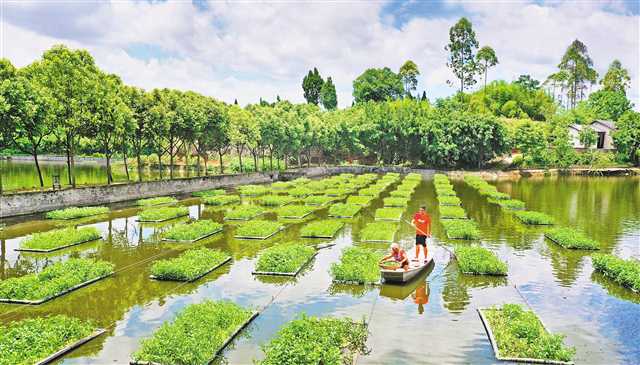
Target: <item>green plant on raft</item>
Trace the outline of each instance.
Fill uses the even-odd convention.
[[[300,235],[303,237],[332,237],[344,226],[343,222],[335,220],[321,220],[309,223],[303,227],[300,231]]]
[[[0,298],[18,300],[41,300],[58,294],[84,282],[104,276],[113,272],[114,265],[108,262],[88,259],[71,258],[66,261],[52,264],[43,269],[41,272],[7,279],[0,281]]]
[[[396,197],[409,198],[413,193],[412,191],[402,190],[395,190],[390,192],[390,196],[392,197]]]
[[[271,188],[274,190],[285,190],[293,186],[294,185],[290,182],[275,182],[271,184]]]
[[[312,190],[302,186],[300,186],[296,187],[296,188],[288,190],[287,193],[291,196],[298,198],[303,198],[313,194],[315,192]]]
[[[228,301],[211,301],[207,300],[201,303],[189,305],[182,310],[172,322],[166,322],[159,327],[151,338],[143,339],[139,350],[133,354],[133,359],[138,362],[145,361],[162,364],[199,365],[209,363],[215,356],[222,346],[232,335],[241,326],[251,318],[252,312]]]
[[[440,218],[445,219],[466,219],[466,213],[464,209],[458,206],[440,206],[439,208]]]
[[[261,253],[256,265],[255,271],[262,272],[285,273],[294,273],[298,271],[302,265],[309,261],[310,258],[313,257],[316,251],[313,247],[300,244],[282,244],[280,245],[272,246]]]
[[[540,212],[532,211],[516,211],[514,214],[519,220],[526,224],[531,225],[550,225],[554,224],[554,219],[550,216],[546,214]]]
[[[631,289],[636,292],[640,293],[640,261],[632,259],[625,260],[616,256],[607,254],[594,254],[592,257],[593,266],[596,271],[600,272],[614,281],[623,286]]]
[[[161,221],[175,218],[188,215],[189,211],[187,207],[182,206],[178,207],[163,207],[155,208],[144,210],[138,214],[138,219],[141,221]]]
[[[96,329],[92,322],[62,315],[25,319],[19,321],[3,323],[0,327],[0,365],[19,365],[34,364],[76,342],[91,335]]]
[[[455,249],[455,255],[460,269],[463,273],[495,275],[507,275],[507,265],[497,257],[494,253],[487,249],[477,246],[457,246]]]
[[[518,304],[505,304],[500,308],[494,308],[482,310],[494,335],[500,356],[505,357],[566,361],[571,361],[575,353],[575,349],[571,347],[566,347],[563,343],[564,336],[548,333],[534,312],[525,310]]]
[[[369,196],[355,196],[355,195],[347,198],[346,203],[348,204],[364,206],[370,204],[373,199],[373,197]]]
[[[545,236],[564,248],[571,249],[597,250],[600,248],[597,242],[587,237],[582,233],[571,228],[559,227],[546,231]]]
[[[296,199],[291,196],[269,195],[265,195],[260,198],[259,199],[259,203],[264,206],[267,206],[276,207],[288,204],[294,202]]]
[[[29,236],[19,244],[22,249],[47,250],[52,250],[57,248],[84,242],[100,239],[101,235],[98,229],[94,227],[85,227],[76,229],[70,226],[69,228],[61,229],[40,233],[35,233]]]
[[[298,186],[303,185],[310,182],[311,181],[309,178],[303,177],[299,177],[301,178],[296,178],[290,182],[296,186]]]
[[[237,189],[242,196],[258,196],[266,194],[269,190],[266,186],[260,185],[245,185],[237,188]]]
[[[328,215],[332,217],[353,217],[361,211],[362,206],[353,204],[346,203],[338,203],[334,204],[329,208]]]
[[[340,281],[356,282],[360,284],[371,284],[380,281],[380,274],[378,262],[384,255],[383,253],[369,249],[357,247],[349,247],[343,250],[339,263],[332,263],[330,270],[333,280]]]
[[[525,203],[519,200],[511,199],[503,200],[499,200],[489,199],[490,202],[496,204],[500,205],[503,208],[512,210],[516,210],[525,209]]]
[[[199,220],[188,224],[179,224],[174,226],[165,233],[163,234],[163,238],[170,240],[181,241],[189,241],[197,239],[222,230],[222,225],[211,220]]]
[[[410,173],[405,176],[405,180],[414,181],[422,181],[422,175],[418,173]]]
[[[333,197],[339,197],[344,196],[354,191],[350,188],[345,188],[339,187],[337,188],[330,188],[325,190],[325,195]]]
[[[389,242],[393,241],[394,236],[398,229],[397,223],[393,222],[373,222],[368,224],[361,230],[360,235],[361,241],[378,241]]]
[[[316,181],[312,181],[306,184],[305,183],[305,188],[307,188],[313,191],[314,193],[322,191],[326,189],[327,187],[325,183],[325,182],[317,180]]]
[[[456,196],[442,196],[438,197],[439,206],[458,206],[461,204],[461,200]]]
[[[257,206],[249,205],[243,205],[239,206],[225,214],[225,219],[230,220],[247,220],[258,216],[264,213],[265,209],[261,207]]]
[[[224,189],[211,189],[213,190],[209,190],[194,192],[193,191],[192,196],[201,197],[206,197],[223,195],[226,193]]]
[[[308,196],[310,197],[306,197],[303,201],[306,205],[319,206],[324,205],[335,200],[335,198],[334,197],[322,196]]]
[[[404,213],[404,209],[402,208],[380,208],[375,211],[375,215],[374,216],[376,220],[390,220],[399,221]]]
[[[178,199],[171,197],[154,197],[156,198],[141,199],[136,202],[137,206],[148,207],[157,205],[168,204],[172,204],[177,203]]]
[[[480,233],[477,226],[473,220],[442,220],[441,222],[448,238],[453,239],[462,239],[471,240],[480,238]]]
[[[386,207],[406,207],[408,204],[408,199],[403,197],[388,197],[383,199],[383,205]]]
[[[157,261],[152,264],[150,271],[154,278],[162,280],[190,281],[200,277],[215,267],[226,261],[230,256],[222,251],[205,248],[199,248],[186,251],[179,256],[175,258]]]
[[[46,218],[51,219],[64,219],[62,220],[80,218],[109,213],[109,207],[71,207],[60,210],[56,210],[52,211],[46,213]]]
[[[366,343],[368,332],[365,323],[355,323],[351,319],[323,318],[307,317],[302,314],[302,317],[292,321],[279,330],[274,339],[262,347],[266,357],[258,364],[265,365],[306,365],[329,364],[338,365],[354,363],[354,358],[357,353],[367,354]]]
[[[246,223],[239,227],[236,231],[236,237],[257,238],[265,238],[271,236],[279,231],[285,227],[278,222],[261,220],[255,220]]]
[[[240,197],[237,195],[219,195],[215,196],[204,196],[202,199],[203,203],[207,205],[219,206],[233,204],[240,202]]]
[[[380,194],[385,188],[384,188],[368,187],[370,188],[361,189],[357,192],[359,196],[372,197],[378,197]]]
[[[288,205],[286,206],[280,207],[275,210],[276,215],[281,218],[302,218],[307,215],[313,212],[314,208],[308,206],[298,205]]]
[[[437,197],[444,196],[455,196],[458,194],[451,188],[439,188],[441,189],[436,188],[436,195]]]
[[[491,191],[486,193],[486,197],[489,199],[496,200],[507,200],[511,199],[510,195],[503,193],[495,191]]]

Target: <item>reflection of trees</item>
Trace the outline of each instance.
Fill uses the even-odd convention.
[[[617,298],[635,303],[640,305],[640,295],[620,285],[598,272],[594,271],[591,276],[591,280],[601,286],[606,290],[608,294]]]
[[[467,290],[471,288],[482,288],[502,286],[507,285],[507,278],[503,276],[477,275],[468,275],[460,273],[457,265],[454,261],[444,272],[445,277],[444,286],[442,293],[442,297],[444,305],[449,311],[455,313],[463,311],[470,302],[471,297]]]
[[[564,286],[572,286],[581,272],[583,264],[583,257],[587,256],[588,252],[574,250],[570,250],[559,247],[558,245],[545,238],[545,240],[548,244],[550,255],[551,263],[556,280]]]

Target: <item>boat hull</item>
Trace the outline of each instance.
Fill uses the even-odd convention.
[[[381,269],[381,278],[383,282],[388,283],[405,283],[410,281],[417,276],[426,269],[433,260],[433,259],[430,255],[426,260],[418,262],[411,260],[409,269],[406,271],[402,269],[391,270]]]

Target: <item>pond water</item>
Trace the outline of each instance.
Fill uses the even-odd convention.
[[[208,299],[229,299],[239,304],[265,310],[226,351],[218,361],[233,364],[251,364],[262,357],[261,346],[272,338],[281,326],[303,313],[319,316],[335,315],[369,320],[368,356],[359,356],[358,364],[472,363],[492,364],[497,362],[477,313],[477,308],[508,302],[530,305],[550,331],[567,334],[566,343],[577,348],[576,362],[593,364],[640,363],[640,296],[594,273],[588,253],[565,250],[544,239],[542,229],[522,225],[511,216],[488,202],[462,181],[454,181],[454,186],[468,214],[479,223],[483,245],[492,248],[509,265],[509,276],[505,278],[461,275],[447,250],[459,243],[445,239],[439,220],[432,181],[426,179],[417,190],[405,217],[425,203],[434,223],[434,243],[430,246],[435,262],[428,272],[406,287],[386,285],[376,287],[333,285],[328,271],[331,263],[338,261],[342,248],[357,244],[359,232],[365,224],[373,220],[372,215],[390,189],[331,240],[299,239],[300,224],[293,224],[267,242],[233,239],[234,224],[227,224],[223,233],[196,244],[224,250],[233,255],[233,262],[193,283],[156,282],[148,279],[148,268],[153,260],[175,256],[184,250],[185,246],[156,242],[156,235],[174,222],[158,225],[141,225],[135,221],[138,208],[121,204],[112,206],[113,212],[107,217],[90,218],[69,224],[92,225],[103,231],[104,241],[82,245],[54,254],[30,254],[14,251],[23,237],[32,232],[49,230],[64,223],[43,220],[40,215],[6,220],[7,226],[1,233],[0,278],[29,274],[50,263],[73,256],[94,257],[113,262],[116,266],[116,275],[39,306],[0,305],[0,318],[5,321],[50,314],[63,314],[91,319],[108,330],[106,334],[64,357],[60,362],[67,364],[127,363],[142,338],[150,336],[161,323],[171,319],[186,305]],[[601,251],[640,259],[640,179],[636,177],[602,178],[568,177],[558,178],[525,179],[497,183],[498,189],[526,202],[528,208],[551,214],[560,224],[582,229],[603,246]],[[297,278],[254,277],[251,273],[258,254],[265,248],[283,241],[334,242],[335,246],[321,250],[312,265]],[[209,218],[222,222],[223,211],[200,205],[198,199],[186,198],[180,203],[189,207],[191,218]],[[404,223],[399,236],[402,246],[413,248],[413,229]],[[318,211],[314,219],[326,217],[326,209]]]

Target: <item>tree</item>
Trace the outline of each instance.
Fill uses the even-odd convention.
[[[526,122],[517,126],[513,135],[513,146],[522,152],[522,156],[526,165],[535,165],[542,166],[546,165],[547,161],[546,150],[547,152],[547,143],[544,131],[544,126],[540,123],[530,122]]]
[[[528,91],[535,91],[540,89],[540,81],[533,79],[530,75],[526,74],[527,75],[520,75],[519,78],[513,83],[520,86],[524,89]]]
[[[16,69],[15,68],[8,59],[4,58],[0,58],[0,84],[5,80],[15,77],[16,73]]]
[[[421,99],[421,101],[425,101],[429,100],[427,98],[426,91],[423,91]]]
[[[148,94],[143,90],[139,88],[127,86],[123,86],[123,92],[122,99],[129,108],[131,112],[132,129],[129,137],[131,146],[136,158],[138,181],[143,181],[142,162],[142,155],[143,151],[146,146],[147,138],[146,139],[148,125],[147,123],[149,119],[148,115],[151,104],[151,100]]]
[[[484,73],[484,83],[485,89],[487,82],[487,75],[489,67],[493,67],[499,63],[494,50],[488,46],[483,46],[478,52],[476,56],[476,61],[478,65],[480,71]]]
[[[412,91],[416,90],[417,86],[417,77],[420,73],[418,68],[416,64],[411,60],[407,60],[400,68],[398,74],[402,81],[404,85],[405,95],[410,97]]]
[[[244,171],[242,156],[246,147],[249,146],[251,147],[256,145],[259,141],[260,136],[258,126],[252,114],[246,110],[234,105],[229,108],[229,113],[230,129],[229,134],[231,144],[235,146],[238,155],[240,167],[240,172]]]
[[[627,111],[632,109],[633,105],[627,98],[624,93],[619,91],[600,90],[591,94],[586,101],[586,107],[593,111],[596,118],[610,120],[618,120],[620,116]]]
[[[620,117],[616,123],[616,131],[612,134],[617,151],[636,166],[640,166],[640,113],[630,110],[629,110]]]
[[[337,105],[337,98],[335,86],[332,81],[332,77],[328,77],[326,81],[322,86],[320,94],[320,100],[323,107],[327,110],[331,110],[336,109]]]
[[[314,69],[309,71],[307,75],[303,79],[302,87],[304,92],[304,97],[308,103],[318,105],[320,101],[320,96],[322,87],[324,82],[317,69],[314,66]]]
[[[464,89],[471,86],[476,83],[475,76],[477,70],[475,56],[475,52],[478,47],[478,42],[475,37],[475,33],[472,28],[472,24],[467,18],[463,17],[449,30],[449,43],[444,49],[449,52],[447,67],[451,68],[454,74],[460,81],[460,93],[464,92]],[[451,85],[452,83],[450,80],[446,81]]]
[[[387,67],[380,69],[368,69],[353,81],[353,94],[355,103],[359,103],[369,101],[385,101],[389,99],[397,99],[405,92],[401,78]]]
[[[568,89],[567,94],[569,101],[570,108],[575,108],[578,101],[583,99],[584,97],[587,84],[592,85],[596,82],[597,77],[597,73],[593,67],[593,62],[588,53],[586,45],[580,41],[576,39],[572,43],[567,49],[558,66],[560,70],[567,72],[567,78]]]
[[[627,69],[623,68],[619,60],[614,60],[609,67],[605,75],[600,82],[603,86],[603,90],[608,91],[618,92],[626,95],[626,91],[630,86],[630,77]]]

